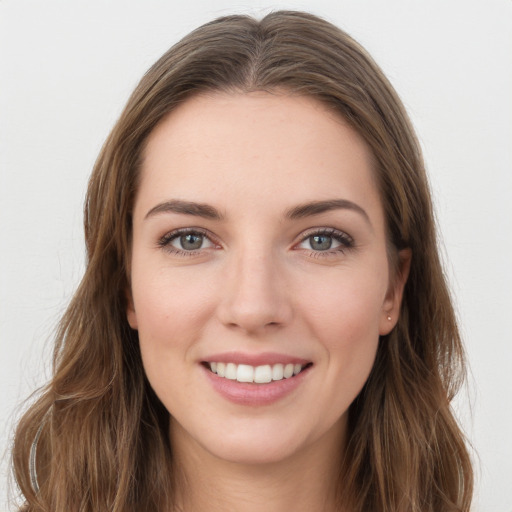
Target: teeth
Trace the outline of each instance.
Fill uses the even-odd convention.
[[[232,380],[236,380],[237,378],[237,367],[238,366],[233,363],[227,363],[226,367],[225,376],[228,379]]]
[[[274,364],[272,368],[272,380],[282,380],[284,376],[284,368],[282,364]]]
[[[210,362],[209,366],[212,372],[217,374],[218,376],[244,383],[251,383],[262,384],[289,378],[301,372],[304,367],[300,364],[289,363],[285,365],[281,364],[269,365],[263,365],[255,367],[250,365],[218,362]]]
[[[225,377],[225,363],[216,363],[216,368],[217,366],[216,373],[221,377]],[[212,367],[212,371],[214,371]]]
[[[290,378],[293,374],[294,368],[294,364],[290,364],[292,363],[288,364],[284,367],[284,378]]]
[[[236,380],[239,382],[253,382],[254,380],[254,369],[252,366],[248,365],[240,364],[237,369],[236,376]]]
[[[264,366],[259,366],[255,368],[254,375],[254,382],[257,383],[268,383],[272,381],[272,369],[270,365],[262,365]]]

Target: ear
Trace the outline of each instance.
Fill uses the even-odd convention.
[[[131,289],[128,288],[125,293],[126,301],[126,305],[127,303],[126,309],[127,319],[129,324],[132,329],[137,330],[138,326],[137,317],[134,305]]]
[[[404,288],[409,274],[412,256],[412,251],[408,249],[399,250],[398,257],[398,268],[394,275],[391,275],[389,285],[383,305],[379,327],[379,335],[387,335],[394,328],[398,321]]]

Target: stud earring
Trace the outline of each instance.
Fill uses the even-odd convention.
[[[391,316],[388,315],[387,318],[388,321],[391,321],[392,320]]]

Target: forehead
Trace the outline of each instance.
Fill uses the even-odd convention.
[[[258,92],[243,94],[218,93],[193,96],[162,120],[149,136],[143,159],[141,187],[138,195],[143,202],[165,200],[169,194],[178,199],[199,200],[222,206],[229,200],[237,200],[247,207],[260,203],[280,205],[341,197],[363,203],[380,209],[380,201],[374,178],[372,154],[365,142],[343,119],[318,101],[308,97]]]

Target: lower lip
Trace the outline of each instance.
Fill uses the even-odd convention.
[[[283,379],[264,384],[242,383],[219,376],[203,366],[203,369],[213,388],[223,397],[232,402],[241,405],[253,406],[268,405],[277,402],[294,391],[304,380],[311,369],[311,367],[306,368],[296,375],[287,379]]]

